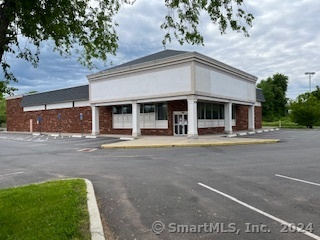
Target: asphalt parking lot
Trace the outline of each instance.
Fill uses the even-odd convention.
[[[31,147],[35,146],[36,147],[41,147],[41,146],[45,147],[49,144],[51,148],[55,147],[64,149],[66,148],[81,151],[86,148],[94,149],[95,150],[99,149],[102,143],[112,143],[121,141],[119,138],[105,137],[86,136],[78,135],[64,135],[54,134],[50,135],[42,134],[29,134],[1,133],[0,131],[0,139],[10,141],[15,145],[19,145],[19,142],[27,142],[32,143]]]
[[[274,132],[257,134],[255,137],[279,138],[281,143],[237,146],[179,148],[144,149],[98,149],[100,141],[116,141],[116,139],[60,139],[24,138],[15,134],[11,139],[3,137],[10,135],[0,134],[0,188],[9,187],[59,178],[76,177],[88,178],[93,182],[99,202],[101,214],[108,234],[116,239],[268,239],[320,239],[320,130],[282,130]],[[78,151],[85,148],[95,148],[95,151]]]

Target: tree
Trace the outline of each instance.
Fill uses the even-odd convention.
[[[273,86],[271,77],[266,80],[261,80],[259,84],[256,86],[259,88],[261,88],[265,98],[265,102],[263,103],[262,104],[262,112],[264,120],[268,121],[272,121],[274,118],[274,103],[275,95],[273,91]]]
[[[288,100],[286,97],[286,93],[288,85],[288,77],[279,73],[275,73],[272,77],[268,77],[267,80],[261,80],[257,87],[262,89],[266,101],[262,105],[262,111],[264,120],[268,121],[272,121],[277,118],[285,116],[287,112],[287,107],[286,107]]]
[[[290,115],[292,120],[300,125],[303,125],[309,127],[307,128],[311,128],[319,123],[320,115],[320,102],[316,97],[311,94],[307,93],[298,96],[296,100],[291,102],[290,107],[291,111],[291,115]]]
[[[320,101],[320,90],[319,86],[316,86],[316,90],[315,90],[311,93],[314,97],[318,98],[316,99]]]
[[[133,4],[136,0],[89,0],[33,0],[0,0],[0,53],[1,65],[4,73],[3,86],[8,86],[9,81],[18,81],[10,71],[10,66],[4,56],[4,52],[10,52],[23,59],[30,62],[36,67],[39,61],[40,43],[47,40],[52,40],[55,46],[53,50],[58,52],[62,55],[68,56],[74,51],[79,54],[79,62],[88,67],[93,67],[92,61],[96,58],[106,62],[108,54],[115,55],[118,45],[118,37],[116,31],[117,24],[114,18],[123,4]],[[173,35],[181,45],[186,42],[190,44],[203,44],[204,40],[198,29],[201,12],[207,12],[213,24],[218,24],[221,34],[226,33],[227,27],[248,36],[247,27],[252,25],[253,15],[247,12],[243,0],[164,0],[165,6],[169,9],[161,28],[167,31],[163,40],[164,47]],[[21,35],[29,40],[29,45],[20,46],[19,41]],[[1,90],[10,92],[10,88],[0,89]]]

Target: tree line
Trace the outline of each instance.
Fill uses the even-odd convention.
[[[320,125],[320,90],[319,86],[316,86],[316,89],[310,93],[308,92],[300,94],[295,100],[291,100],[286,97],[286,91],[287,93],[289,77],[279,73],[275,73],[272,77],[269,77],[265,80],[261,80],[257,85],[258,88],[262,89],[265,98],[265,102],[262,105],[262,110],[263,120],[269,122],[278,120],[284,117],[288,117],[294,122],[301,125],[311,128],[316,125]]]

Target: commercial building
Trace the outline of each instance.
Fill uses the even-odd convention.
[[[253,130],[262,126],[262,111],[261,104],[264,100],[261,90],[256,89],[256,77],[196,52],[165,50],[88,76],[89,85],[34,94],[7,98],[7,131],[36,131],[51,132],[62,132],[102,134],[123,134],[136,136],[143,135],[183,135],[196,138],[199,134],[228,133],[239,130]]]

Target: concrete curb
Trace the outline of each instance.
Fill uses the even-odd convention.
[[[239,136],[246,136],[247,134],[247,132],[243,132],[243,133],[236,134]]]
[[[136,139],[132,137],[130,137],[132,138],[128,137],[121,137],[118,139],[126,141],[131,141]]]
[[[93,185],[91,181],[87,179],[84,179],[86,183],[87,187],[87,202],[89,214],[90,223],[91,239],[94,240],[105,240],[102,224],[98,207],[94,191]]]
[[[85,138],[92,139],[96,139],[98,137],[96,136],[85,136]]]
[[[113,145],[107,144],[101,145],[101,148],[108,149],[121,149],[119,148],[125,149],[146,148],[157,148],[178,147],[191,147],[212,146],[225,146],[242,145],[257,144],[261,144],[276,143],[280,141],[279,139],[265,139],[261,140],[247,141],[248,140],[233,142],[225,142],[221,141],[217,142],[194,143],[186,143],[166,144],[159,144],[139,145]]]
[[[281,129],[277,128],[272,128],[270,129],[259,130],[255,131],[243,132],[235,134],[230,134],[226,136],[226,137],[230,138],[239,136],[243,136],[257,134],[265,132],[269,132],[278,131]]]
[[[75,138],[82,138],[84,136],[80,135],[73,135],[70,137]]]

